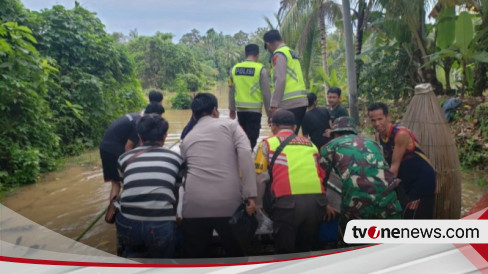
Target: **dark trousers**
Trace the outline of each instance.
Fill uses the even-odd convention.
[[[251,145],[251,150],[253,150],[257,142],[258,136],[259,138],[259,133],[261,126],[261,119],[262,115],[261,113],[245,111],[238,111],[237,114],[238,121],[241,126],[245,132],[250,141]]]
[[[117,238],[121,246],[123,246],[123,254],[128,258],[173,258],[175,247],[175,229],[176,225],[174,221],[139,221],[126,218],[119,212],[116,216],[116,224]]]
[[[296,122],[296,126],[295,134],[298,134],[300,128],[304,117],[307,109],[307,106],[302,106],[304,107],[300,107],[291,109],[286,109],[294,114]]]
[[[182,222],[183,240],[183,255],[187,258],[206,258],[210,256],[209,248],[212,240],[213,230],[215,229],[219,236],[226,253],[224,257],[232,257],[243,256],[243,252],[239,246],[231,231],[231,229],[228,223],[230,217],[216,217],[214,218],[184,218]]]
[[[327,203],[325,194],[306,194],[302,195],[296,195],[284,196],[277,199],[273,208],[273,226],[274,242],[276,253],[290,253],[311,251],[313,247],[317,244],[318,238],[318,232],[319,226],[324,216]]]

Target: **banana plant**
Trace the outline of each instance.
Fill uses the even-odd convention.
[[[475,35],[472,15],[465,11],[462,11],[457,17],[455,21],[454,36],[452,34],[452,28],[438,27],[438,46],[442,49],[439,51],[432,55],[431,56],[431,62],[453,57],[460,65],[462,74],[461,97],[465,96],[467,83],[472,82],[469,78],[473,77],[472,71],[469,64],[473,61],[488,63],[488,52],[479,50],[478,42],[488,29],[480,31]],[[449,42],[453,40],[452,37],[454,37],[454,41],[451,45]]]

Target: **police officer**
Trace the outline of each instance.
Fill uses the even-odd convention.
[[[230,118],[235,119],[237,109],[237,117],[239,123],[247,135],[250,141],[252,150],[255,147],[261,126],[261,111],[263,104],[267,115],[269,117],[270,92],[269,79],[265,69],[261,63],[257,62],[259,57],[259,46],[255,44],[248,44],[245,48],[245,61],[238,63],[232,68],[231,75],[229,82],[229,102]]]
[[[296,122],[296,129],[295,133],[298,133],[308,105],[307,92],[303,78],[301,66],[297,55],[287,46],[283,42],[280,33],[276,30],[270,30],[264,34],[263,39],[265,43],[265,48],[272,54],[272,58],[274,89],[270,105],[270,114],[272,115],[279,107],[290,111],[294,114]]]
[[[310,251],[314,246],[316,242],[319,225],[324,216],[327,203],[323,181],[325,175],[324,171],[319,165],[319,154],[317,148],[308,138],[296,136],[294,132],[296,126],[294,115],[290,111],[279,109],[273,115],[271,121],[271,129],[274,135],[262,141],[255,162],[256,167],[263,165],[271,172],[272,181],[270,185],[270,191],[276,200],[268,213],[272,213],[274,240],[275,248],[277,253],[285,253]],[[257,159],[264,159],[264,163],[258,163]],[[281,150],[282,144],[286,144]],[[259,157],[260,153],[264,157]]]

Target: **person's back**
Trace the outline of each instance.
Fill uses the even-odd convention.
[[[139,139],[137,135],[136,128],[136,124],[141,116],[135,113],[131,113],[123,116],[114,121],[107,129],[104,134],[100,147],[106,151],[110,151],[119,155],[124,152],[124,148],[128,139],[137,144]]]
[[[330,120],[329,116],[328,111],[325,107],[316,107],[306,113],[302,125],[302,131],[304,135],[308,135],[317,148],[319,149],[328,142],[330,138],[324,136],[327,129],[330,129]]]
[[[197,123],[189,134],[185,138],[181,146],[181,151],[187,162],[188,169],[183,206],[183,217],[222,217],[231,216],[235,209],[239,204],[241,199],[240,180],[237,172],[238,168],[236,149],[236,143],[243,148],[249,150],[249,142],[244,133],[239,136],[235,136],[236,131],[242,131],[237,123],[227,120],[213,118],[208,115],[199,119]]]
[[[184,191],[182,210],[183,252],[185,257],[192,258],[205,257],[209,256],[208,250],[214,230],[218,233],[227,256],[243,256],[245,253],[230,228],[229,219],[242,202],[247,200],[246,211],[251,216],[255,211],[256,185],[249,140],[240,126],[229,120],[219,119],[218,104],[217,99],[214,95],[207,93],[201,93],[196,95],[192,103],[192,114],[198,122],[185,138],[180,146],[182,156],[187,164],[187,170]]]
[[[271,129],[274,135],[264,140],[261,147],[272,181],[266,185],[268,195],[264,198],[265,208],[272,216],[276,253],[283,253],[310,251],[316,243],[319,223],[322,221],[327,203],[323,181],[325,175],[323,170],[319,165],[319,157],[317,149],[308,138],[295,136],[296,122],[293,113],[287,110],[280,109],[274,113],[271,120]],[[267,207],[270,196],[276,197],[276,201]]]
[[[394,190],[388,188],[394,177],[392,173],[388,170],[389,167],[382,155],[381,149],[377,143],[371,139],[353,134],[348,134],[334,139],[322,148],[321,154],[326,160],[330,164],[327,171],[334,169],[343,182],[342,193],[342,204],[341,212],[345,213],[347,219],[390,218],[398,218],[402,212]]]
[[[142,116],[137,125],[137,131],[144,145],[120,155],[118,162],[118,170],[123,179],[123,190],[115,205],[119,210],[116,214],[116,221],[117,235],[124,249],[126,257],[145,258],[169,258],[173,256],[175,248],[175,241],[176,217],[174,208],[177,204],[176,187],[176,182],[180,180],[180,171],[183,161],[182,157],[176,153],[162,147],[166,138],[169,125],[163,118],[156,114]]]

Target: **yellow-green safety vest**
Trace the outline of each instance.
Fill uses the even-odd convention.
[[[247,60],[237,64],[233,67],[232,72],[232,79],[235,87],[235,91],[234,95],[235,99],[235,104],[237,108],[252,109],[261,109],[263,101],[262,92],[260,86],[260,75],[263,64],[256,62]]]
[[[286,58],[287,65],[286,72],[286,82],[282,100],[284,101],[297,98],[306,97],[307,93],[302,72],[301,67],[298,56],[287,46],[284,46],[277,49],[273,52],[273,55],[278,54],[283,54]]]
[[[296,137],[287,145],[286,145],[282,152],[277,158],[273,167],[273,183],[272,190],[276,197],[288,195],[311,194],[318,194],[325,193],[317,169],[317,163],[314,155],[318,154],[318,150],[309,140],[304,137]],[[268,144],[270,152],[274,152],[280,144],[278,137],[274,136],[266,140]],[[286,156],[286,161],[282,158]]]

